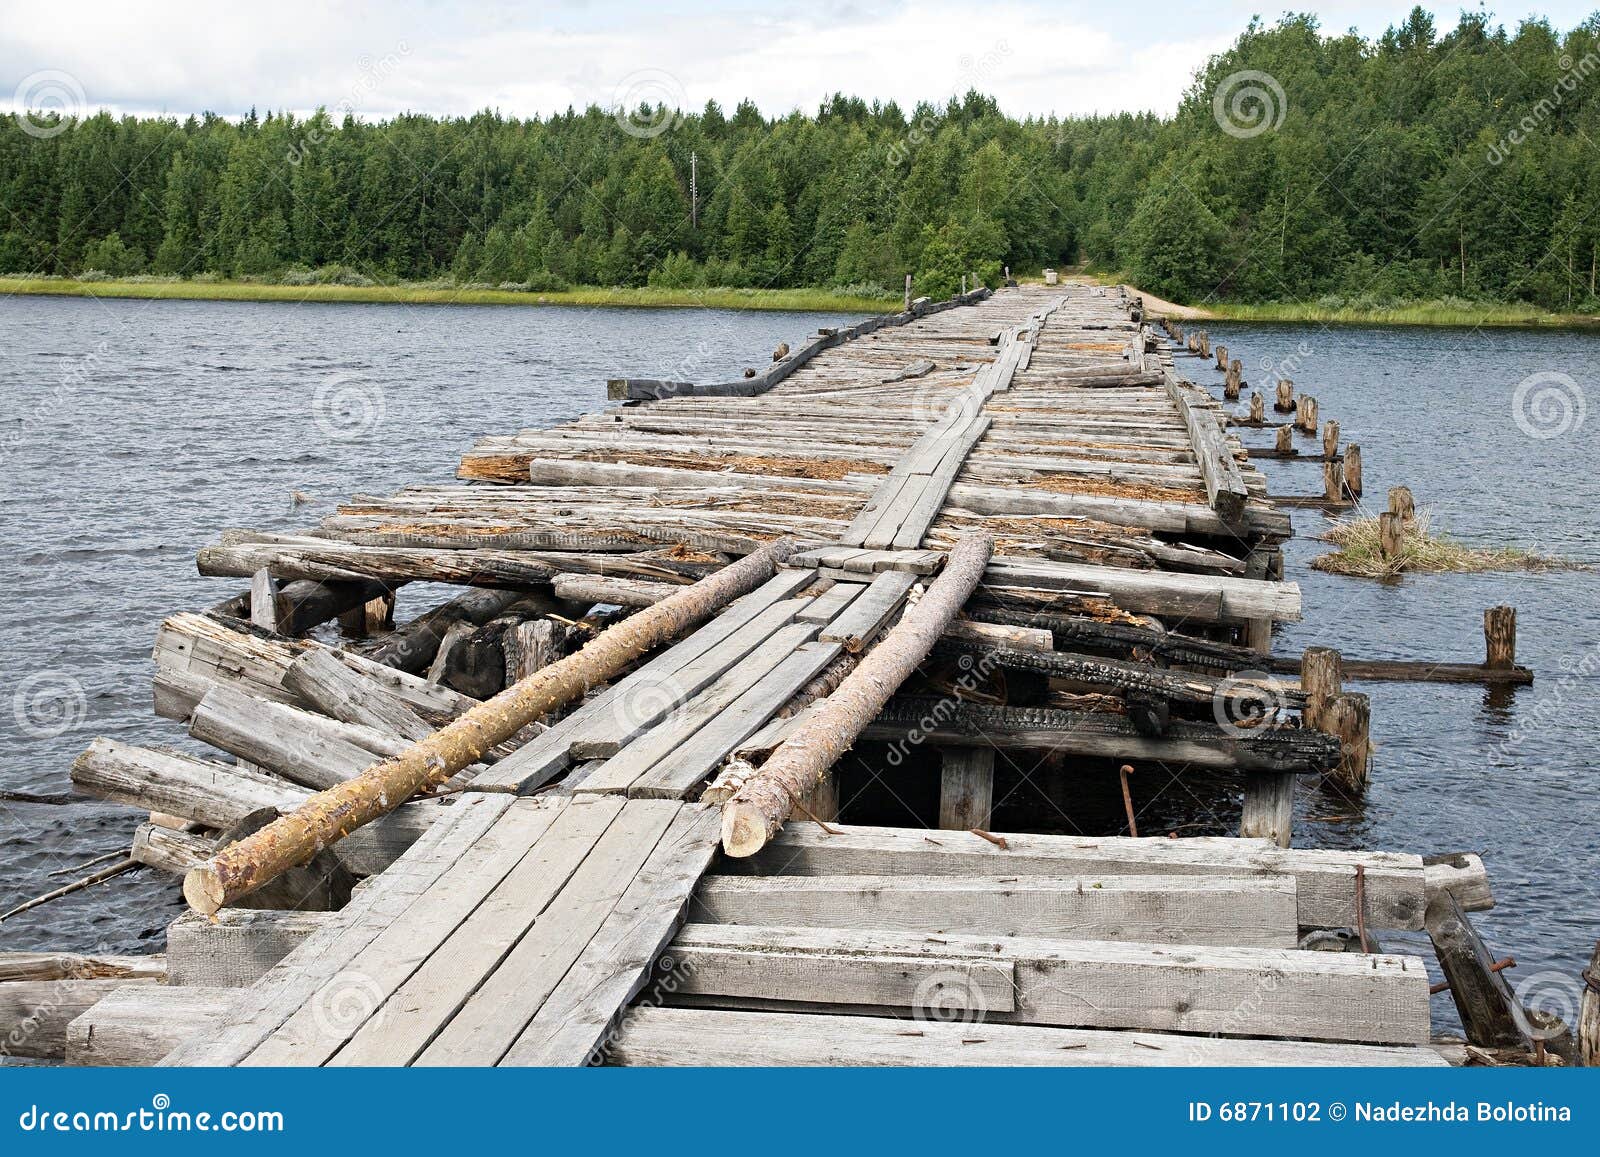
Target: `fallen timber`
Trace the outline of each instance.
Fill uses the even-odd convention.
[[[1338,771],[1368,739],[1314,726],[1331,693],[1275,678],[1270,629],[1302,611],[1277,549],[1291,529],[1214,403],[1179,376],[1137,302],[1114,290],[1009,288],[817,335],[750,380],[612,383],[617,407],[552,430],[486,438],[463,457],[458,482],[357,499],[293,536],[234,530],[200,553],[201,570],[274,592],[367,594],[414,582],[451,582],[455,597],[395,629],[333,645],[240,599],[166,621],[156,642],[155,709],[229,754],[229,762],[96,741],[74,770],[79,788],[149,812],[134,858],[189,879],[190,914],[169,935],[168,983],[116,988],[52,1037],[76,1063],[239,1065],[701,1063],[1431,1064],[1428,971],[1414,955],[1318,953],[1299,946],[1311,929],[1422,930],[1429,903],[1448,895],[1464,914],[1494,903],[1480,859],[1291,848],[1295,783]],[[1061,833],[1055,814],[994,833],[995,777],[1023,751],[1055,760],[1074,793],[1125,760],[1191,776],[1244,772],[1237,831],[1177,839]],[[860,772],[938,787],[925,829],[873,827]],[[283,912],[272,881],[311,864],[365,878],[334,911]],[[938,1021],[988,1020],[975,1052]],[[689,983],[662,984],[661,955],[692,963]],[[453,655],[478,655],[470,681]]]

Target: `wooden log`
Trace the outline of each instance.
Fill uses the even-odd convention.
[[[405,745],[400,740],[267,699],[258,698],[220,684],[210,688],[196,708],[190,722],[190,735],[260,768],[268,768],[290,782],[314,789],[330,788],[360,774],[378,756]]]
[[[1297,776],[1290,774],[1253,772],[1246,775],[1240,830],[1240,837],[1266,839],[1283,848],[1291,847],[1295,792]]]
[[[1044,1067],[1296,1066],[1324,1068],[1359,1065],[1440,1067],[1448,1063],[1430,1048],[1319,1043],[986,1023],[979,1029],[960,1016],[948,1023],[928,1018],[912,1025],[900,1018],[641,1006],[630,1011],[616,1032],[608,1054],[611,1063],[630,1066],[830,1066]]]
[[[70,772],[73,784],[82,792],[146,811],[158,811],[183,817],[214,829],[228,828],[261,807],[294,807],[307,796],[305,790],[275,778],[173,752],[135,747],[105,738],[96,738],[75,761]]]
[[[1337,456],[1340,432],[1340,424],[1335,420],[1330,419],[1322,424],[1322,441],[1324,458],[1331,459]]]
[[[732,857],[748,856],[757,852],[786,821],[795,801],[808,795],[828,768],[847,750],[924,658],[979,583],[990,558],[993,541],[987,534],[965,535],[950,553],[943,571],[915,605],[826,700],[806,726],[788,738],[723,807],[723,846]]]
[[[552,581],[553,592],[559,599],[592,604],[604,604],[628,607],[646,607],[651,606],[681,589],[679,585],[644,580],[585,574],[557,574]]]
[[[123,1067],[159,1065],[168,1054],[185,1042],[214,1030],[226,1023],[238,1005],[240,994],[236,988],[148,985],[115,989],[74,1019],[66,1028],[65,1063],[76,1066]]]
[[[989,829],[993,794],[995,755],[994,750],[979,748],[948,748],[941,752],[942,761],[939,804],[939,828],[967,831]]]
[[[1342,693],[1342,655],[1337,649],[1324,647],[1308,647],[1303,654],[1300,665],[1300,682],[1305,701],[1302,711],[1302,723],[1309,728],[1324,730],[1324,716],[1331,700]]]
[[[215,849],[214,840],[193,832],[175,830],[158,824],[148,823],[139,826],[135,831],[129,856],[145,865],[180,876],[209,857]]]
[[[1516,638],[1516,608],[1506,605],[1500,605],[1484,610],[1483,625],[1486,652],[1485,666],[1494,670],[1509,670],[1515,668]]]
[[[1489,910],[1495,906],[1495,900],[1481,856],[1467,852],[1434,854],[1424,858],[1425,885],[1430,902],[1441,891],[1450,891],[1465,911]]]
[[[1321,715],[1322,729],[1339,739],[1341,754],[1337,768],[1329,773],[1329,779],[1343,789],[1351,793],[1359,793],[1365,790],[1369,778],[1370,738],[1370,699],[1362,693],[1344,692],[1330,698]]]
[[[367,581],[329,581],[295,580],[281,584],[275,598],[276,632],[289,636],[300,636],[315,626],[336,618],[353,609],[392,594],[392,588],[382,583]]]
[[[1277,383],[1274,407],[1275,411],[1281,413],[1293,413],[1296,407],[1293,382],[1288,379],[1282,379]]]
[[[254,572],[251,579],[250,600],[250,621],[252,625],[267,631],[274,631],[277,625],[276,604],[277,585],[270,570],[264,567]]]
[[[1179,383],[1171,371],[1163,371],[1163,386],[1179,412],[1189,436],[1191,447],[1204,483],[1209,504],[1225,524],[1234,524],[1242,518],[1249,498],[1249,492],[1237,463],[1225,441],[1215,410],[1195,405],[1188,387]]]
[[[366,655],[373,661],[415,674],[426,672],[447,632],[453,624],[465,622],[475,626],[483,625],[523,598],[524,591],[474,588],[405,624],[383,640]]]
[[[167,958],[161,954],[113,956],[65,952],[0,952],[0,984],[28,981],[35,982],[71,979],[99,979],[146,978],[161,981],[167,976]]]
[[[1464,911],[1451,893],[1445,891],[1433,897],[1427,908],[1425,924],[1470,1044],[1482,1047],[1514,1047],[1521,1044],[1524,1036],[1518,1026],[1516,998],[1503,974],[1492,969],[1493,957],[1477,934]]]
[[[991,746],[1002,751],[1050,752],[1116,759],[1141,759],[1211,768],[1279,772],[1333,771],[1338,766],[1340,746],[1335,738],[1299,727],[1224,728],[1213,724],[1172,721],[1163,736],[1145,736],[1137,732],[1129,720],[1119,715],[1042,708],[1004,707],[904,696],[894,698],[865,731],[868,739],[901,744],[914,734],[920,741],[952,746]]]
[[[1600,942],[1597,942],[1593,956],[1582,978],[1584,986],[1580,1002],[1580,1012],[1577,1030],[1579,1053],[1583,1065],[1589,1067],[1600,1067]]]
[[[328,650],[307,650],[292,662],[284,678],[284,686],[308,705],[338,720],[366,727],[400,739],[419,740],[432,733],[433,727],[376,681],[339,661]]]
[[[1344,484],[1348,496],[1353,499],[1359,499],[1363,492],[1362,460],[1360,444],[1347,444],[1343,454]]]
[[[101,979],[63,979],[44,981],[22,981],[0,985],[0,1057],[59,1060],[65,1057],[68,1025],[107,995],[127,986],[154,986],[155,977],[142,977]]]
[[[325,912],[250,910],[230,910],[218,913],[214,919],[187,912],[169,925],[167,937],[168,985],[238,988],[252,985],[334,916]]]
[[[579,651],[542,670],[463,715],[393,759],[378,763],[356,778],[320,793],[283,818],[228,848],[185,876],[185,896],[196,910],[208,915],[258,888],[288,868],[309,862],[321,849],[387,813],[420,790],[445,781],[534,719],[575,699],[661,643],[710,618],[721,607],[765,582],[794,548],[788,540],[780,540],[602,632]]]
[[[1405,486],[1397,486],[1390,488],[1388,496],[1388,510],[1403,521],[1409,521],[1415,518],[1415,501],[1411,489]]]
[[[475,633],[478,628],[469,622],[459,621],[451,624],[446,628],[443,636],[426,671],[426,679],[429,683],[442,684],[453,663],[459,662],[456,653]]]

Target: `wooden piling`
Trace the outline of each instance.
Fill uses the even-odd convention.
[[[1280,413],[1290,413],[1295,411],[1294,386],[1291,379],[1282,379],[1277,383],[1274,410]]]
[[[1388,495],[1389,504],[1388,509],[1402,521],[1409,521],[1415,518],[1415,504],[1413,494],[1409,487],[1403,486],[1397,486],[1390,489]]]
[[[1224,386],[1224,396],[1230,400],[1235,400],[1240,396],[1242,388],[1242,365],[1239,359],[1233,359],[1227,368]]]
[[[1390,510],[1379,514],[1379,543],[1381,556],[1386,560],[1394,561],[1400,559],[1403,548],[1403,520],[1397,512]]]
[[[1343,692],[1330,698],[1322,715],[1323,730],[1339,739],[1341,746],[1340,765],[1327,777],[1338,787],[1352,793],[1364,791],[1369,778],[1370,740],[1370,701],[1367,695],[1353,692]]]
[[[1216,355],[1215,364],[1217,369],[1225,371],[1228,369],[1228,352],[1226,346],[1219,344],[1216,348]]]
[[[904,311],[910,311],[912,299],[912,291],[913,281],[912,274],[908,272],[905,276],[904,289]]]
[[[1600,1066],[1600,942],[1597,942],[1591,961],[1582,978],[1584,987],[1581,998],[1579,1021],[1577,1028],[1578,1042],[1581,1061],[1584,1066],[1595,1067]]]
[[[1292,455],[1295,451],[1292,440],[1292,432],[1291,427],[1285,425],[1277,427],[1275,439],[1275,452],[1280,455]]]
[[[1324,460],[1323,467],[1325,498],[1331,502],[1340,502],[1344,496],[1343,467],[1341,462],[1336,459],[1329,458]]]
[[[1264,410],[1264,397],[1259,391],[1252,394],[1248,419],[1251,424],[1260,425],[1265,423]]]
[[[1506,604],[1485,609],[1483,616],[1483,626],[1486,652],[1485,666],[1491,669],[1508,670],[1515,666],[1516,641],[1516,609]]]
[[[977,829],[987,830],[991,825],[995,753],[992,748],[961,748],[951,747],[941,753],[942,763],[939,812],[939,828],[966,831]]]
[[[1362,461],[1361,448],[1359,444],[1348,444],[1345,449],[1343,457],[1343,473],[1346,492],[1351,499],[1359,499],[1363,492]]]
[[[1331,419],[1323,423],[1322,432],[1323,453],[1325,458],[1331,459],[1337,456],[1340,431],[1340,423],[1336,420]]]
[[[1300,398],[1296,411],[1295,426],[1303,433],[1314,436],[1318,430],[1318,406],[1316,398],[1307,394]]]
[[[1320,647],[1308,647],[1302,655],[1300,676],[1302,689],[1306,696],[1306,703],[1302,711],[1302,723],[1309,728],[1325,730],[1325,716],[1329,702],[1342,693],[1343,664],[1341,652],[1334,648]]]

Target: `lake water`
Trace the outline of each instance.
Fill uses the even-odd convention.
[[[732,375],[837,316],[723,311],[252,304],[13,298],[0,300],[0,635],[6,661],[0,681],[0,789],[65,793],[70,760],[97,734],[132,743],[184,744],[178,727],[151,715],[149,648],[161,617],[231,595],[241,584],[196,576],[193,553],[226,526],[287,530],[313,523],[347,495],[451,477],[460,454],[477,436],[563,421],[604,405],[604,378],[625,374],[701,379]],[[1534,686],[1493,694],[1478,686],[1370,684],[1377,755],[1364,802],[1303,789],[1295,837],[1302,845],[1484,853],[1500,907],[1475,919],[1494,950],[1518,958],[1513,982],[1559,1013],[1576,1007],[1578,974],[1600,933],[1600,585],[1596,571],[1420,577],[1389,586],[1311,571],[1323,515],[1297,511],[1288,574],[1303,587],[1307,618],[1279,633],[1280,654],[1327,642],[1355,657],[1480,659],[1482,608],[1503,601],[1519,608],[1519,660],[1537,671]],[[1367,492],[1380,505],[1388,485],[1409,484],[1437,526],[1470,543],[1511,544],[1600,563],[1600,413],[1575,426],[1576,407],[1600,400],[1600,337],[1552,332],[1210,325],[1256,384],[1288,375],[1364,450]],[[125,848],[136,819],[125,808],[0,803],[0,909],[73,877],[74,865]],[[148,950],[180,908],[172,881],[140,872],[0,925],[0,949]],[[1274,494],[1321,492],[1317,465],[1263,461]],[[1221,378],[1197,359],[1179,359],[1179,369],[1216,390]],[[1270,445],[1270,432],[1244,431],[1247,445]]]

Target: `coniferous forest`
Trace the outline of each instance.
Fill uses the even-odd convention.
[[[487,111],[455,120],[410,113],[381,123],[274,115],[132,118],[100,113],[65,126],[0,118],[0,273],[272,279],[298,283],[404,279],[550,290],[577,285],[897,288],[908,271],[922,294],[946,295],[967,272],[991,284],[1001,271],[1085,262],[1176,300],[1395,302],[1454,298],[1594,310],[1600,247],[1600,93],[1600,13],[1567,33],[1533,20],[1509,30],[1476,13],[1441,31],[1420,8],[1375,41],[1328,33],[1305,15],[1251,28],[1198,72],[1177,114],[1014,120],[981,93],[909,109],[836,95],[815,112],[768,119],[749,102],[685,113],[591,109],[521,120]]]

